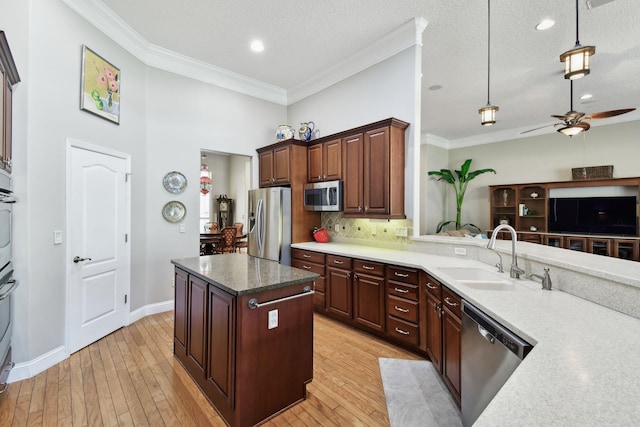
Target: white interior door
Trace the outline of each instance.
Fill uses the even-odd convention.
[[[67,301],[67,323],[68,349],[70,354],[103,337],[128,323],[129,314],[127,297],[130,284],[130,266],[127,233],[130,210],[128,186],[128,158],[72,144],[69,148],[67,181],[67,260],[68,264]]]

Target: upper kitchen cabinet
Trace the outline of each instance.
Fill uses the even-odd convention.
[[[20,81],[16,66],[7,41],[4,31],[0,31],[0,79],[2,83],[0,90],[0,136],[1,140],[0,155],[0,168],[5,170],[10,173],[12,164],[12,89],[14,85]]]
[[[338,138],[309,146],[307,154],[308,166],[308,182],[318,182],[336,180],[342,179],[342,140]]]
[[[344,217],[392,218],[399,219],[405,218],[404,205],[405,131],[409,124],[399,120],[392,118],[353,130],[354,134],[343,137],[342,142],[343,147],[344,213]]]

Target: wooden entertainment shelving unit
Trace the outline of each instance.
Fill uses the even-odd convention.
[[[554,182],[511,184],[490,186],[490,219],[491,229],[489,233],[500,224],[506,222],[517,230],[519,240],[546,245],[627,259],[636,261],[640,261],[640,236],[610,236],[549,233],[548,228],[548,206],[549,190],[563,188],[602,187],[612,186],[625,187],[633,187],[639,201],[640,199],[640,177],[626,178],[598,179]],[[510,239],[510,234],[501,232],[499,238]],[[636,206],[636,222],[638,209]],[[527,206],[524,210],[520,206]]]

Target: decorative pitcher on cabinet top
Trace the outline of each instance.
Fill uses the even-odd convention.
[[[276,133],[276,137],[277,141],[282,141],[284,140],[293,138],[295,134],[295,131],[293,127],[287,124],[282,124],[277,128]]]
[[[310,121],[309,122],[301,123],[301,125],[299,129],[299,137],[301,141],[310,141],[315,126],[314,122]]]

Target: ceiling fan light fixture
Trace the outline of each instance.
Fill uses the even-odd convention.
[[[491,106],[489,103],[487,106],[478,110],[478,112],[481,116],[481,125],[488,126],[492,125],[496,123],[496,113],[500,108],[497,106]]]
[[[590,125],[585,122],[580,122],[573,124],[568,124],[556,131],[559,132],[567,136],[571,137],[580,133],[584,131],[585,132],[590,129]]]
[[[560,61],[565,63],[565,69],[564,78],[572,80],[584,77],[590,73],[590,57],[595,54],[595,46],[581,46],[579,43],[574,48],[560,55]]]

